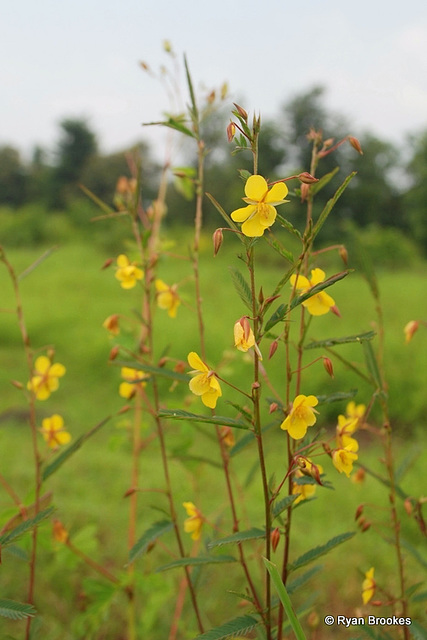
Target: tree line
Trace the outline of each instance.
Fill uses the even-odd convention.
[[[358,136],[363,149],[363,155],[359,155],[348,145],[344,145],[324,160],[326,171],[339,167],[338,179],[354,170],[358,173],[340,200],[335,228],[339,232],[348,225],[364,230],[375,227],[377,233],[395,232],[395,238],[407,237],[426,255],[427,251],[427,130],[409,136],[403,149],[371,133],[354,132],[344,116],[332,112],[325,107],[323,87],[315,87],[285,102],[276,117],[262,121],[260,140],[260,173],[271,181],[292,173],[308,170],[310,163],[310,145],[306,136],[310,128],[321,129],[326,137],[333,136],[336,141],[349,134]],[[101,199],[112,205],[115,186],[119,175],[130,175],[125,151],[106,155],[100,152],[97,139],[87,122],[80,119],[64,119],[59,125],[59,138],[52,153],[38,146],[34,149],[31,160],[25,163],[17,149],[9,145],[0,145],[0,206],[14,211],[16,216],[24,205],[39,204],[47,217],[50,212],[67,210],[72,203],[83,198],[79,185],[83,184]],[[249,154],[232,155],[225,133],[228,115],[215,111],[205,123],[204,137],[207,148],[211,150],[206,159],[206,191],[213,193],[226,210],[234,208],[241,198],[241,184],[236,177],[239,169],[251,169]],[[148,202],[155,197],[161,169],[154,159],[147,143],[140,142],[135,145],[140,159],[142,180],[141,184],[143,199]],[[184,189],[182,180],[175,178],[177,190],[170,189],[168,198],[169,224],[192,222],[191,190]],[[218,226],[218,213],[206,202],[206,220],[208,225]],[[293,198],[288,211],[298,225],[299,199]],[[184,150],[186,170],[191,168],[195,161],[192,149]],[[336,187],[335,182],[324,190],[324,199],[328,198]]]

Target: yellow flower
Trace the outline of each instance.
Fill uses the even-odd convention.
[[[180,299],[176,291],[176,285],[169,286],[159,279],[156,279],[155,284],[156,289],[157,293],[157,303],[160,308],[168,311],[169,317],[174,318],[176,317],[178,307],[181,303]]]
[[[201,360],[197,353],[191,351],[188,356],[188,363],[193,369],[192,373],[199,373],[189,381],[189,389],[196,395],[201,397],[203,404],[210,408],[215,408],[218,397],[222,396],[222,393],[220,385],[215,375],[214,371],[210,370],[208,366]]]
[[[64,428],[64,422],[62,416],[55,414],[42,420],[42,427],[40,430],[49,447],[56,448],[61,445],[64,445],[70,442],[71,436]]]
[[[234,326],[234,339],[235,347],[239,350],[243,352],[247,352],[252,346],[257,353],[260,360],[262,360],[262,355],[257,344],[256,344],[254,335],[249,323],[248,317],[244,316],[237,321]]]
[[[365,578],[362,584],[362,596],[363,604],[367,604],[372,598],[374,594],[376,585],[374,578],[373,579],[374,573],[374,569],[373,567],[365,574]]]
[[[292,495],[298,494],[298,496],[293,503],[293,505],[297,505],[300,502],[304,500],[313,496],[316,490],[316,484],[299,484],[294,482],[292,486]],[[299,470],[296,474],[296,477],[302,477],[303,475]]]
[[[58,389],[59,385],[59,378],[65,374],[66,370],[63,365],[58,363],[52,364],[50,360],[47,356],[41,356],[36,359],[34,366],[34,374],[30,381],[27,384],[27,388],[33,392],[38,400],[45,400],[50,396],[52,392]]]
[[[293,439],[300,439],[305,436],[308,427],[314,425],[316,421],[315,410],[312,408],[318,404],[318,399],[312,395],[308,396],[302,395],[298,395],[294,400],[290,414],[286,418],[281,425],[281,429],[286,430]]]
[[[227,426],[222,426],[220,429],[221,438],[225,445],[229,447],[230,448],[234,446],[235,444],[235,438],[232,430],[231,427]]]
[[[141,280],[144,276],[144,272],[133,263],[131,263],[126,255],[122,254],[117,257],[117,263],[118,267],[116,271],[115,276],[120,282],[122,288],[126,289],[130,289],[135,287],[137,280]]]
[[[359,417],[349,418],[343,415],[338,415],[338,423],[336,429],[336,439],[338,448],[349,448],[350,451],[357,452],[359,447],[357,440],[351,436],[357,428],[359,421]]]
[[[119,335],[120,331],[119,320],[119,315],[117,314],[113,314],[105,319],[102,326],[109,331],[110,334],[115,336]]]
[[[194,541],[200,539],[201,535],[201,531],[203,524],[204,519],[201,513],[195,506],[192,502],[184,502],[183,505],[189,517],[185,520],[184,525],[184,531],[187,533],[192,533],[191,537]]]
[[[120,396],[127,399],[131,399],[135,394],[139,390],[146,386],[146,381],[149,377],[144,375],[142,371],[127,367],[123,367],[121,370],[121,375],[125,381],[120,384],[119,391]]]
[[[318,316],[326,314],[335,304],[334,299],[324,291],[321,291],[303,302],[302,305],[307,308],[308,311],[311,315]],[[312,287],[324,281],[325,277],[325,273],[322,269],[316,268],[311,271],[311,280],[302,275],[298,275],[293,274],[290,279],[290,284],[302,293],[306,293]]]
[[[366,410],[366,406],[363,404],[356,405],[355,401],[351,401],[347,404],[346,409],[346,416],[349,418],[357,418],[359,422],[360,420],[364,415]]]
[[[335,449],[332,453],[332,459],[333,463],[336,468],[340,473],[344,472],[348,478],[353,470],[353,465],[354,461],[358,459],[358,455],[351,449],[351,445],[347,447]]]
[[[267,181],[261,176],[257,175],[253,175],[248,178],[245,187],[245,191],[246,197],[242,199],[249,205],[238,209],[231,213],[231,218],[236,222],[242,222],[242,230],[243,234],[249,237],[258,237],[263,235],[265,230],[273,224],[276,218],[277,213],[275,207],[283,203],[288,191],[287,186],[282,182],[273,185],[269,191]]]

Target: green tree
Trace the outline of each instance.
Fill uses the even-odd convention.
[[[22,162],[19,151],[11,146],[5,145],[0,147],[0,203],[15,207],[22,205],[25,201],[27,195],[28,181],[28,176],[26,168]]]
[[[412,136],[409,141],[412,153],[412,156],[408,163],[406,168],[411,184],[409,188],[403,196],[403,209],[404,209],[411,235],[419,244],[422,248],[425,254],[427,254],[427,130],[416,136]]]

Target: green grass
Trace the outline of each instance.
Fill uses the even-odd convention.
[[[121,371],[107,360],[113,342],[101,325],[109,314],[120,312],[129,318],[122,321],[127,345],[134,346],[130,328],[139,307],[138,289],[124,291],[115,280],[112,269],[100,270],[107,256],[89,244],[62,246],[22,281],[23,305],[32,344],[36,351],[54,344],[57,360],[68,368],[59,388],[47,401],[38,403],[41,416],[61,412],[74,439],[124,403],[117,393]],[[87,553],[119,573],[127,561],[127,531],[128,501],[122,497],[130,484],[129,413],[112,420],[47,482],[47,489],[53,489],[57,516],[65,523],[76,543]],[[379,278],[386,330],[385,363],[392,419],[397,431],[397,463],[415,446],[419,449],[426,443],[425,430],[427,370],[425,360],[426,333],[422,326],[410,345],[404,345],[403,327],[409,320],[426,318],[425,275],[420,271],[381,272]],[[235,257],[237,241],[228,239],[214,260],[209,237],[203,238],[201,266],[208,362],[235,385],[250,379],[250,359],[233,349],[233,323],[248,311],[234,291],[228,269],[229,264],[244,272],[244,264]],[[13,313],[1,313],[0,352],[3,364],[0,373],[0,469],[24,499],[30,501],[33,474],[28,426],[21,413],[26,401],[9,380],[28,381],[20,337]],[[209,464],[185,460],[184,456],[203,456],[219,463],[219,453],[212,443],[210,428],[167,421],[167,432],[172,479],[178,505],[185,500],[194,500],[213,523],[229,532],[225,487],[221,472]],[[361,575],[375,564],[377,580],[394,585],[395,565],[391,548],[372,530],[359,535],[324,559],[325,571],[302,595],[319,588],[318,615],[337,612],[346,615],[360,605]],[[64,549],[52,544],[49,526],[41,528],[41,569],[38,575],[38,598],[36,604],[45,619],[45,638],[67,640],[91,635],[74,629],[87,603],[78,594],[91,588],[82,579],[93,574]],[[354,514],[359,502],[387,505],[386,490],[369,476],[364,485],[355,485],[325,464],[325,471],[333,480],[335,492],[319,488],[312,504],[302,504],[295,512],[292,558],[344,531],[355,530]],[[190,262],[161,257],[158,274],[167,282],[180,282],[183,302],[174,321],[158,309],[155,320],[156,355],[186,361],[187,352],[199,349]],[[353,273],[330,289],[343,317],[329,316],[313,319],[310,336],[315,339],[348,335],[375,329],[375,308],[364,279]],[[166,579],[148,575],[149,570],[171,559],[161,548],[137,563],[141,576],[144,637],[160,640],[167,636],[169,620],[163,611],[170,608],[181,575],[175,572]],[[200,574],[198,586],[209,610],[209,627],[235,615],[238,600],[226,593],[226,589],[242,589],[238,575],[208,569]],[[261,489],[257,473],[251,478],[250,471],[257,454],[251,445],[233,459],[232,468],[237,485],[247,486],[250,497],[240,515],[242,528],[262,523]],[[368,387],[353,376],[337,361],[334,380],[329,379],[319,361],[308,370],[302,393],[326,394],[358,387],[357,402],[368,402]],[[0,583],[0,596],[25,601],[26,564],[4,553]],[[279,483],[286,467],[283,431],[270,429],[265,440],[269,471]],[[162,401],[168,408],[183,407],[200,414],[205,408],[188,391],[187,385],[171,386],[170,381],[161,382]],[[162,517],[167,502],[161,494],[144,493],[140,498],[138,535]],[[164,487],[156,440],[141,461],[141,481],[144,487]],[[257,282],[268,296],[281,276],[283,265],[262,253],[257,270]],[[279,393],[283,393],[284,354],[279,349],[270,363],[268,359],[269,339],[262,346],[264,362]],[[125,602],[119,597],[108,623],[99,622],[103,640],[119,640]],[[418,496],[426,470],[420,457],[415,458],[402,485],[410,495]],[[7,253],[19,274],[37,259],[43,250],[16,249]],[[378,470],[380,451],[368,436],[361,440],[360,461]],[[344,410],[345,403],[322,406],[318,425],[333,430],[337,414]],[[219,414],[235,416],[227,400],[242,402],[242,397],[226,389],[216,408]],[[3,267],[0,273],[3,309],[13,308],[12,290]],[[339,353],[363,366],[363,352],[359,345],[344,345]],[[403,535],[417,548],[419,538],[413,520],[403,517]],[[5,522],[13,511],[7,494],[0,492],[0,511]],[[180,233],[170,251],[187,257],[186,238]],[[422,578],[421,568],[410,555],[406,561],[415,581]],[[22,632],[22,623],[5,624],[5,629],[18,638]],[[328,258],[327,276],[342,270],[341,264]],[[366,509],[371,518],[382,518],[373,506]],[[324,352],[309,351],[305,363]],[[262,411],[268,420],[267,390]],[[147,417],[143,436],[150,434],[151,425]],[[252,566],[261,551],[255,544]],[[164,539],[173,546],[172,534]],[[280,564],[281,545],[275,559]],[[183,508],[179,514],[181,521],[186,517]]]

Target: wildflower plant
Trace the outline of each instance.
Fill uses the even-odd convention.
[[[365,273],[378,306],[377,331],[321,339],[317,337],[319,322],[339,333],[340,283],[351,277],[344,246],[323,247],[318,240],[355,173],[344,179],[320,211],[315,205],[319,193],[335,180],[336,170],[322,176],[322,160],[344,143],[361,154],[361,144],[351,135],[335,143],[313,128],[307,135],[312,147],[311,165],[290,176],[262,176],[258,172],[261,119],[235,103],[225,135],[236,153],[246,154],[252,165],[235,176],[245,203],[220,203],[204,187],[206,147],[203,134],[205,118],[227,98],[226,87],[210,92],[202,102],[197,96],[188,65],[183,59],[188,105],[186,111],[154,123],[193,145],[196,166],[171,168],[172,146],[168,146],[155,200],[147,203],[141,190],[141,170],[139,156],[128,156],[130,177],[118,177],[112,208],[85,190],[104,210],[97,223],[108,217],[128,225],[129,240],[103,264],[105,280],[120,293],[122,308],[113,307],[100,327],[110,352],[105,364],[117,372],[115,387],[104,391],[115,395],[120,408],[74,441],[67,417],[52,411],[39,420],[37,404],[63,388],[64,366],[56,361],[52,348],[36,354],[31,347],[23,316],[18,279],[4,252],[0,255],[14,286],[17,316],[27,361],[28,379],[14,385],[27,396],[35,472],[34,516],[2,474],[0,480],[33,535],[28,596],[20,611],[28,618],[25,638],[29,640],[34,611],[38,524],[54,514],[43,503],[42,485],[91,437],[114,416],[115,428],[125,433],[127,464],[123,466],[127,515],[120,532],[123,555],[105,564],[78,547],[64,513],[52,520],[53,544],[75,555],[100,581],[93,590],[94,605],[76,616],[77,637],[105,638],[116,614],[127,638],[156,637],[209,640],[243,637],[283,640],[291,636],[329,638],[319,628],[319,608],[304,589],[323,579],[318,561],[346,542],[364,549],[360,535],[375,530],[393,547],[397,580],[392,587],[383,584],[379,566],[364,572],[346,564],[346,576],[360,585],[353,608],[383,607],[406,620],[421,586],[406,574],[400,505],[424,535],[423,499],[407,495],[400,486],[395,467],[383,356],[384,331],[378,289],[372,272]],[[335,513],[333,485],[351,494],[367,475],[387,488],[387,524],[376,522],[377,506],[365,500],[356,511],[355,523],[340,522],[319,542],[311,533],[311,502],[322,495],[330,512]],[[209,199],[222,223],[213,234],[214,267],[231,275],[236,290],[235,315],[221,336],[223,324],[206,325],[206,307],[215,308],[215,298],[203,285],[201,255],[204,204]],[[188,253],[170,254],[162,238],[171,173],[179,191],[194,201],[194,232]],[[384,449],[379,473],[365,465],[365,436],[377,436]],[[360,397],[356,389],[340,388],[339,372],[345,368],[372,388],[371,397]],[[260,253],[265,251],[275,258],[277,281],[263,280]],[[339,350],[347,343],[360,349],[366,366],[347,360]],[[239,267],[224,264],[224,244],[236,250]],[[183,328],[192,316],[191,347],[184,347]],[[160,78],[169,88],[177,86],[175,77],[163,69]],[[177,258],[187,271],[183,279],[176,282],[174,262]],[[11,542],[8,522],[0,532],[0,545]],[[298,223],[287,211],[290,202],[299,203]],[[409,640],[409,626],[405,622],[394,637]],[[177,70],[178,64],[169,42],[164,48]],[[314,367],[323,375],[321,387],[314,385]],[[160,472],[152,476],[147,470],[152,462]],[[405,328],[407,343],[417,329]],[[150,623],[152,608],[157,606],[157,619]],[[345,264],[330,272],[336,260]],[[382,427],[374,424],[380,410]],[[144,62],[143,71],[153,73]]]

